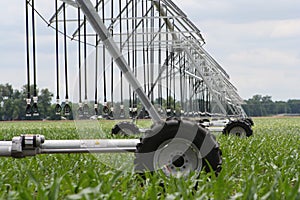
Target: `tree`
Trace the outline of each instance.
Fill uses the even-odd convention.
[[[0,101],[3,101],[5,99],[11,98],[13,94],[13,89],[12,85],[11,85],[7,83],[4,85],[0,84]]]
[[[41,93],[38,97],[38,106],[41,118],[44,119],[50,116],[51,114],[51,112],[54,112],[54,109],[52,110],[51,105],[51,101],[54,95],[46,88],[41,90]]]
[[[274,114],[274,102],[272,101],[272,97],[267,95],[265,96],[263,96],[261,100],[261,104],[263,108],[264,114],[262,115],[270,115]]]
[[[254,95],[253,97],[247,100],[245,100],[246,104],[244,105],[243,106],[243,107],[248,115],[253,116],[262,116],[263,111],[262,110],[261,102],[262,100],[262,96],[260,95]]]
[[[255,95],[251,98],[247,100],[245,100],[246,104],[247,105],[243,105],[243,107],[246,113],[251,116],[265,116],[270,115],[274,113],[274,102],[272,101],[272,97],[267,95],[266,96],[258,95],[259,94]]]
[[[4,85],[0,84],[0,97],[1,111],[0,115],[1,113],[0,119],[5,120],[12,120],[14,117],[14,104],[12,99],[14,91],[12,85],[11,85],[7,83]]]
[[[297,113],[298,115],[300,112],[300,100],[299,100],[291,99],[293,100],[288,100],[287,104],[289,105],[290,109],[290,113],[295,114]]]
[[[23,97],[21,92],[18,90],[14,90],[13,96],[12,96],[14,107],[13,115],[13,119],[18,120],[25,119],[25,109],[26,103]]]

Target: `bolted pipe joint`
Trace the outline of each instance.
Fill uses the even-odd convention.
[[[37,154],[40,147],[44,142],[45,141],[45,137],[42,135],[20,135],[22,136],[13,137],[12,141],[11,152],[11,156],[15,158],[23,158],[26,156],[34,156]]]

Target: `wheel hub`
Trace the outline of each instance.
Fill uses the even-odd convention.
[[[173,159],[172,164],[176,167],[182,167],[183,166],[185,161],[183,156],[185,155],[181,156],[179,155],[176,155]]]
[[[194,144],[184,139],[179,138],[175,138],[167,141],[160,145],[159,149],[155,152],[154,159],[154,167],[156,171],[160,169],[168,176],[187,176],[190,172],[194,171],[199,172],[202,167],[202,160],[200,152]]]
[[[237,127],[233,127],[230,131],[229,134],[234,135],[241,137],[246,137],[247,133],[246,133],[245,129],[239,126],[235,126]]]

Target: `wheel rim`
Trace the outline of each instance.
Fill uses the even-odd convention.
[[[194,171],[199,174],[202,168],[202,158],[199,150],[194,144],[187,140],[179,138],[175,138],[164,142],[160,146],[154,155],[153,164],[155,170],[162,170],[165,175],[170,176],[179,177],[184,176],[184,177]]]
[[[238,136],[241,137],[246,137],[247,134],[245,129],[244,128],[240,126],[235,126],[237,127],[233,127],[230,131],[229,134],[232,135]]]

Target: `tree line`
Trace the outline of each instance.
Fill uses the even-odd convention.
[[[289,115],[300,115],[300,100],[295,99],[291,99],[287,101],[273,101],[271,96],[265,95],[267,96],[258,95],[254,95],[253,97],[247,100],[245,100],[245,104],[243,105],[242,106],[246,113],[250,116],[268,116],[284,114]]]
[[[21,90],[15,89],[11,85],[7,83],[8,84],[0,84],[0,120],[14,120],[37,119],[50,119],[54,120],[61,119],[61,117],[55,113],[55,108],[56,104],[52,103],[53,95],[47,88],[39,90],[37,90],[38,96],[38,102],[39,116],[30,118],[26,117],[26,111],[27,87],[26,85],[21,88]],[[273,101],[271,96],[254,95],[251,99],[245,100],[245,104],[242,106],[247,114],[250,116],[266,116],[282,114],[299,115],[300,113],[300,100],[293,99],[286,101]],[[92,101],[89,105],[91,116],[93,112],[93,105]],[[71,104],[75,110],[79,108],[77,104]],[[118,108],[120,103],[115,103],[116,114]],[[68,116],[65,117],[72,120],[72,115]],[[99,110],[101,113],[102,105],[99,105]],[[33,91],[33,86],[31,86],[31,91]],[[128,102],[124,103],[128,105]]]

